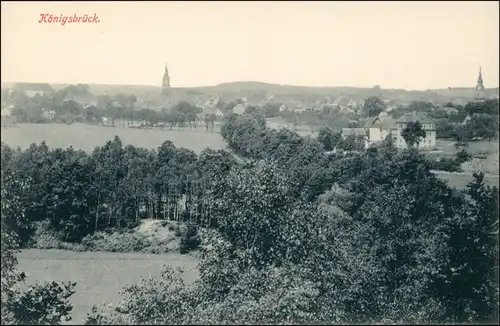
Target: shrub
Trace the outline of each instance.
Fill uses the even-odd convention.
[[[89,235],[82,239],[82,245],[92,251],[122,252],[133,252],[142,251],[151,246],[151,241],[145,236],[138,233],[120,232],[116,232],[108,234],[100,232],[96,232],[95,234]]]
[[[5,322],[15,324],[28,325],[32,324],[39,325],[53,325],[60,324],[62,317],[67,321],[70,320],[69,314],[72,310],[72,307],[68,300],[75,292],[76,283],[69,283],[60,285],[56,282],[42,284],[37,284],[28,288],[27,292],[21,292],[13,291],[7,295],[11,298],[6,303],[6,310],[10,312],[7,321],[2,321],[2,325]]]
[[[61,240],[61,234],[51,229],[46,221],[38,223],[35,223],[35,231],[33,237],[30,242],[30,247],[40,249],[59,249],[75,251],[81,252],[82,251],[86,251],[86,246],[78,243],[65,242]]]
[[[183,254],[187,253],[194,250],[198,248],[201,243],[200,237],[199,237],[196,225],[188,224],[181,236],[180,245],[180,253]]]
[[[17,262],[16,254],[18,247],[18,239],[16,231],[7,227],[4,223],[5,214],[10,214],[15,215],[17,211],[22,213],[22,208],[18,207],[15,211],[8,208],[4,200],[2,203],[2,221],[1,244],[2,261],[1,262],[1,324],[34,325],[55,325],[60,324],[62,318],[68,320],[72,307],[68,300],[75,292],[74,289],[77,283],[60,284],[54,282],[30,286],[27,291],[21,291],[21,285],[25,278],[25,273],[16,270]]]
[[[436,160],[434,160],[429,162],[430,164],[431,169],[441,171],[454,172],[458,172],[461,170],[459,161],[451,158],[440,158]]]

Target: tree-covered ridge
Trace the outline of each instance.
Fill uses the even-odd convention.
[[[168,141],[154,151],[125,146],[117,138],[89,155],[70,149],[49,151],[44,144],[22,151],[2,146],[2,180],[26,207],[26,219],[9,219],[10,224],[27,229],[35,220],[48,219],[56,229],[76,241],[84,233],[111,226],[122,227],[137,220],[137,209],[144,207],[147,213],[157,217],[174,216],[170,203],[176,202],[171,185],[180,184],[176,195],[186,195],[186,206],[205,210],[208,222],[198,221],[213,228],[215,235],[208,239],[199,264],[200,278],[193,286],[186,286],[174,271],[166,271],[163,277],[127,287],[123,303],[112,315],[94,310],[88,324],[186,324],[257,323],[261,324],[350,323],[468,323],[498,320],[498,243],[495,232],[498,228],[498,188],[485,186],[480,174],[465,191],[450,188],[430,171],[432,166],[424,156],[414,149],[398,151],[389,140],[365,151],[328,153],[320,141],[285,130],[275,131],[266,127],[262,117],[253,113],[230,117],[221,130],[231,149],[245,160],[240,163],[227,151],[205,151],[198,157],[190,151],[176,148]],[[189,184],[205,184],[202,192],[191,191]]]
[[[199,264],[201,278],[192,286],[185,286],[173,270],[163,276],[126,289],[126,302],[111,316],[94,311],[91,322],[105,325],[114,322],[168,324],[263,323],[267,324],[344,323],[410,323],[494,321],[498,316],[498,285],[496,277],[498,269],[498,243],[492,234],[498,219],[498,189],[484,186],[480,174],[466,192],[451,189],[430,172],[425,158],[415,150],[395,151],[390,147],[381,147],[359,155],[356,162],[363,167],[361,172],[345,175],[313,201],[299,195],[294,171],[274,160],[265,159],[242,166],[235,166],[225,179],[216,183],[214,215],[218,220],[218,233],[209,243]]]
[[[198,156],[191,150],[177,148],[168,140],[156,150],[150,150],[122,145],[121,140],[117,137],[103,146],[97,148],[90,154],[70,148],[50,150],[43,141],[40,145],[34,144],[24,151],[19,149],[14,150],[2,142],[2,187],[10,188],[17,195],[26,212],[25,216],[26,222],[16,221],[23,230],[22,244],[26,245],[34,231],[33,222],[47,221],[53,230],[58,232],[65,241],[77,242],[90,233],[112,227],[128,227],[136,225],[140,218],[149,217],[204,223],[208,223],[210,204],[208,197],[212,179],[222,175],[236,162],[231,154],[224,151],[205,150]]]

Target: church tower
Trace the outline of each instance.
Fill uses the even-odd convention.
[[[169,76],[168,69],[167,65],[165,65],[165,69],[162,84],[162,94],[166,94],[167,93],[169,88],[170,88],[170,78]]]
[[[482,71],[481,66],[479,70],[479,75],[477,80],[477,84],[475,90],[475,96],[476,100],[480,100],[484,98],[484,88],[482,76]]]

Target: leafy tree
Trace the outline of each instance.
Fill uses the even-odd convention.
[[[216,115],[212,113],[213,114],[206,114],[204,117],[205,126],[207,131],[208,131],[209,125],[211,125],[213,131],[215,120],[216,122]]]
[[[197,115],[200,111],[197,107],[193,106],[187,102],[186,101],[182,101],[173,106],[171,110],[171,111],[174,115],[175,116],[179,117],[178,122],[180,122],[178,123],[195,121],[197,116]],[[181,119],[180,116],[184,116]]]
[[[468,161],[470,158],[470,156],[465,149],[462,149],[461,151],[456,154],[456,161],[460,164],[461,164]]]
[[[426,138],[426,133],[424,129],[421,124],[417,121],[413,122],[409,122],[406,127],[402,130],[401,134],[407,144],[411,147],[415,145],[417,145],[421,142],[422,138]]]
[[[472,200],[468,201],[456,196],[458,214],[449,215],[446,220],[446,230],[448,247],[447,254],[447,263],[443,268],[444,279],[435,285],[435,289],[443,298],[446,303],[446,314],[451,322],[491,322],[498,319],[498,299],[499,295],[498,280],[498,188],[486,186],[484,182],[484,174],[474,174],[474,179],[467,187],[466,192]]]
[[[56,325],[60,324],[63,317],[68,321],[72,307],[68,300],[70,296],[75,293],[74,288],[77,283],[61,284],[54,282],[43,284],[37,284],[28,288],[26,291],[22,291],[20,285],[25,279],[25,273],[16,270],[17,262],[16,254],[18,250],[18,237],[16,228],[10,221],[24,218],[24,210],[17,197],[9,197],[4,187],[2,187],[1,216],[2,223],[1,234],[1,250],[2,254],[1,265],[1,323],[5,325]]]
[[[343,141],[341,147],[344,151],[362,151],[365,147],[365,137],[360,135],[355,135],[351,134],[346,137]]]
[[[433,113],[435,109],[433,104],[431,102],[425,101],[412,101],[409,105],[407,109],[408,112],[417,112],[431,114]]]
[[[281,104],[277,103],[267,103],[263,105],[262,111],[266,118],[271,117],[276,117],[279,115],[280,111]]]
[[[466,124],[461,127],[461,132],[464,138],[468,140],[483,139],[489,140],[498,138],[498,129],[499,125],[498,118],[498,114],[497,116],[482,113],[478,113],[472,115],[470,120]]]
[[[479,114],[495,115],[498,116],[499,114],[499,100],[497,99],[490,99],[483,101],[479,101],[469,102],[464,108],[464,110],[468,115]]]
[[[319,131],[318,135],[318,139],[322,144],[327,151],[331,151],[342,143],[342,138],[341,133],[336,133],[335,131],[328,127],[322,127]]]
[[[364,103],[363,108],[364,115],[368,116],[369,117],[374,117],[378,116],[381,112],[385,111],[386,107],[385,103],[383,101],[380,97],[376,96],[371,96],[366,99]]]
[[[258,112],[257,108],[254,106],[249,105],[249,106],[246,107],[244,113],[247,114],[254,114]]]

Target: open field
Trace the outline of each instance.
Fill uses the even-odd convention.
[[[493,153],[497,153],[499,150],[499,145],[498,141],[469,141],[466,150],[471,154],[477,154],[482,152]],[[451,140],[437,139],[436,141],[436,145],[439,149],[441,151],[446,154],[450,154],[455,155],[457,152],[456,148],[454,147],[455,141]]]
[[[442,171],[433,171],[436,175],[443,180],[447,181],[449,186],[455,187],[458,189],[464,189],[469,182],[473,180],[473,176],[472,173],[453,173]],[[485,174],[484,180],[487,185],[494,186],[499,186],[499,175]]]
[[[103,146],[107,141],[112,140],[117,134],[125,145],[132,145],[151,149],[159,147],[164,141],[169,140],[173,142],[176,147],[192,149],[198,154],[206,147],[216,150],[226,148],[226,144],[222,137],[216,132],[206,132],[204,126],[200,126],[194,130],[149,130],[120,127],[106,127],[83,124],[74,124],[70,125],[62,124],[19,124],[14,126],[1,129],[1,139],[10,146],[15,147],[27,148],[34,142],[39,144],[41,141],[45,140],[49,148],[66,148],[72,145],[74,149],[79,149],[91,152],[95,146]]]
[[[498,141],[470,141],[466,150],[473,158],[462,165],[462,170],[472,175],[473,172],[477,171],[481,171],[493,176],[498,176],[499,170],[499,145]],[[454,146],[455,142],[454,141],[438,139],[436,145],[438,149],[437,151],[429,152],[428,155],[440,157],[454,158],[458,151]],[[479,155],[479,158],[474,156]],[[496,181],[497,185],[498,181]]]
[[[197,278],[196,259],[190,255],[183,255],[176,253],[171,253],[158,255],[139,253],[76,252],[57,250],[47,250],[29,249],[22,251],[19,255],[19,269],[28,274],[27,284],[32,284],[37,281],[60,281],[65,282],[70,281],[77,282],[76,293],[70,298],[73,305],[72,319],[68,324],[82,324],[83,320],[94,304],[105,304],[112,303],[116,305],[121,299],[119,293],[125,286],[138,283],[142,277],[159,276],[163,266],[168,265],[175,267],[183,267],[185,271],[185,280],[188,284]]]

